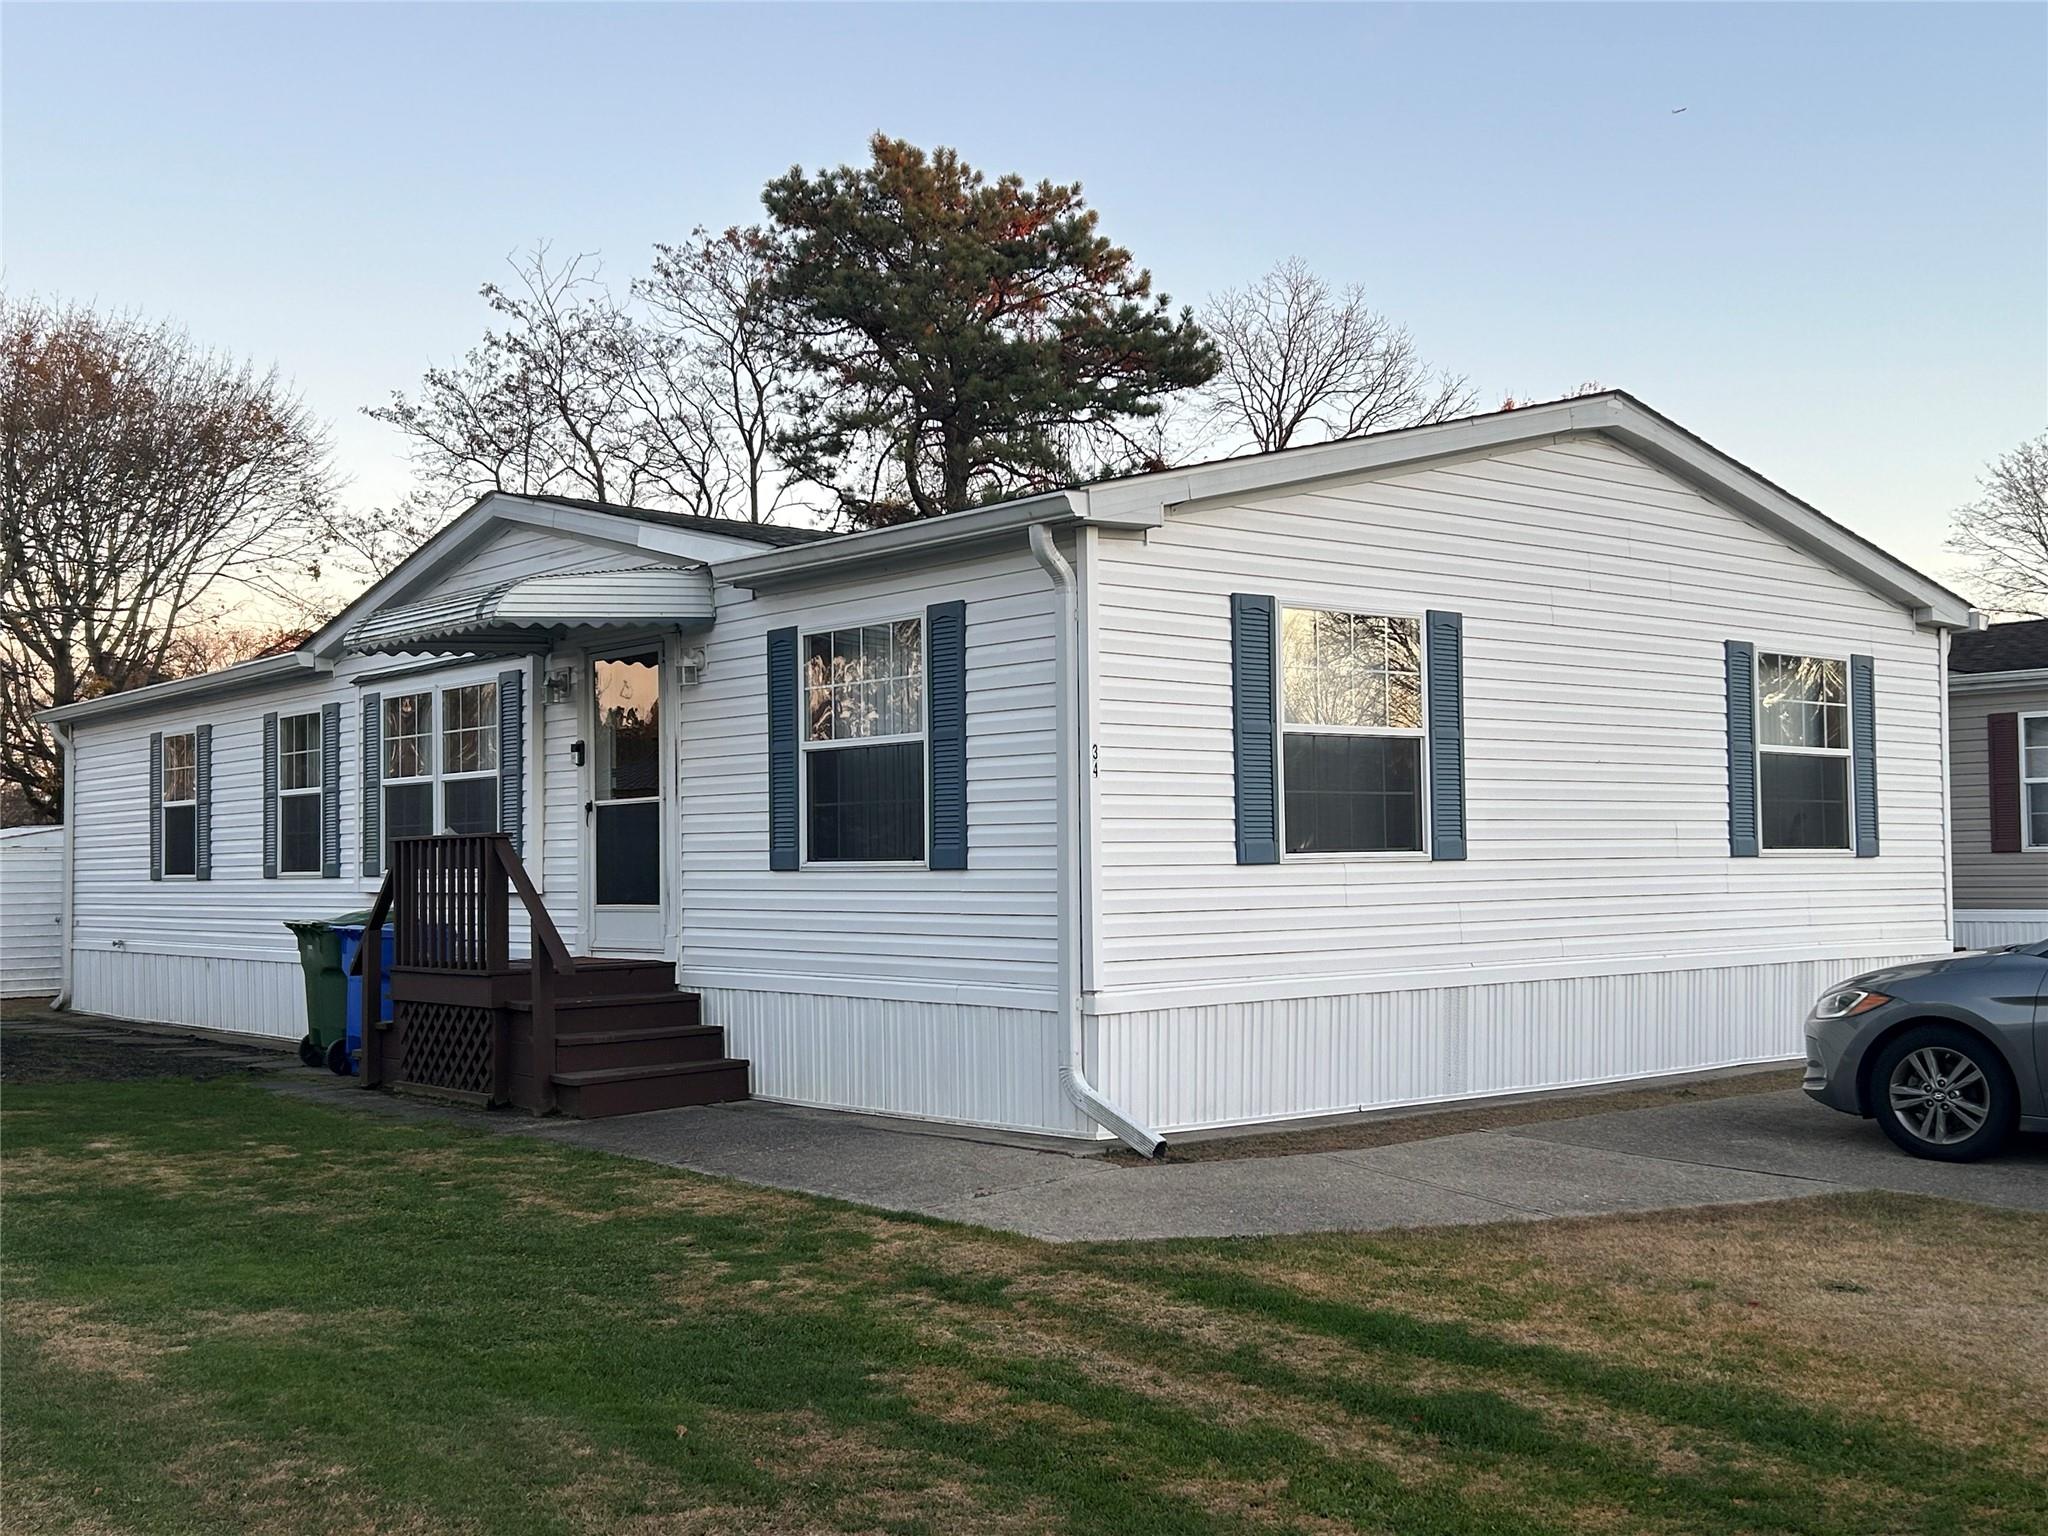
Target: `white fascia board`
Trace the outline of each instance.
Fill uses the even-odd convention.
[[[682,563],[703,564],[727,556],[757,550],[762,546],[746,539],[664,526],[626,515],[532,501],[502,492],[494,500],[493,512],[499,520],[559,532],[586,542]]]
[[[2034,668],[1998,672],[1976,673],[1949,673],[1948,688],[1951,693],[1959,692],[1988,691],[2035,686],[2048,688],[2048,668]]]
[[[69,724],[155,709],[204,697],[223,696],[308,672],[317,674],[332,670],[306,649],[238,664],[218,671],[129,690],[38,712],[35,718],[44,725]]]
[[[713,564],[716,584],[757,590],[834,575],[866,567],[913,560],[1002,537],[1041,523],[1093,522],[1092,491],[1063,490],[857,533]],[[1116,526],[1157,526],[1164,516],[1155,506],[1149,513],[1127,514]]]

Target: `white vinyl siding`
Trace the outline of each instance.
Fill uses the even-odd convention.
[[[0,829],[0,997],[50,998],[59,990],[61,974],[64,828],[59,825]]]
[[[1089,566],[1099,626],[1094,638],[1100,896],[1094,982],[1102,1012],[1175,997],[1258,997],[1278,988],[1340,993],[1347,980],[1514,966],[1561,973],[1590,961],[1749,952],[1893,956],[1946,943],[1939,642],[1896,606],[1620,447],[1584,438],[1234,504],[1175,510],[1147,535],[1098,535]],[[1463,613],[1468,860],[1454,863],[1290,860],[1267,867],[1235,864],[1228,603],[1231,592],[1279,592],[1288,603],[1371,614],[1441,607]],[[1756,861],[1729,860],[1723,644],[1728,635],[1756,636],[1760,650],[1875,658],[1884,858],[1787,853]]]

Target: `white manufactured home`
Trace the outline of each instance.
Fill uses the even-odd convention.
[[[1080,1138],[1158,1135],[1798,1057],[1809,999],[1846,973],[1951,948],[1944,680],[1948,635],[1972,622],[1966,603],[1624,394],[1610,394],[1088,486],[871,532],[825,537],[537,497],[488,495],[292,655],[51,712],[71,756],[66,982],[75,1008],[292,1037],[305,1026],[286,918],[367,906],[403,838],[504,832],[569,953],[666,961],[764,1098]]]

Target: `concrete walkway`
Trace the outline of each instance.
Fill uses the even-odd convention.
[[[520,1133],[751,1182],[1063,1241],[1274,1234],[1532,1219],[1778,1199],[1872,1188],[1920,1193],[2048,1212],[2048,1140],[2027,1137],[1995,1161],[1963,1167],[1922,1162],[1898,1153],[1872,1124],[1829,1112],[1794,1090],[1610,1113],[1501,1130],[1463,1133],[1363,1150],[1142,1166],[892,1128],[841,1116],[756,1103],[678,1110],[593,1122],[519,1122]]]

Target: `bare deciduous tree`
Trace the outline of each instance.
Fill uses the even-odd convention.
[[[2048,431],[2001,455],[1980,479],[1981,496],[1954,512],[1949,547],[1972,562],[1970,572],[1984,607],[2005,617],[2031,619],[2048,618]]]
[[[189,670],[191,632],[240,602],[302,615],[321,551],[319,528],[334,493],[327,433],[279,375],[202,348],[173,327],[70,305],[0,299],[0,705],[0,781],[15,787],[36,814],[59,815],[63,794],[56,746],[31,718],[42,709],[162,680]]]
[[[1200,316],[1222,359],[1221,372],[1209,387],[1220,430],[1237,445],[1264,451],[1444,420],[1470,410],[1475,396],[1464,377],[1433,370],[1422,360],[1408,331],[1370,307],[1358,286],[1335,292],[1303,263],[1290,258],[1246,288],[1222,291],[1206,303]]]

